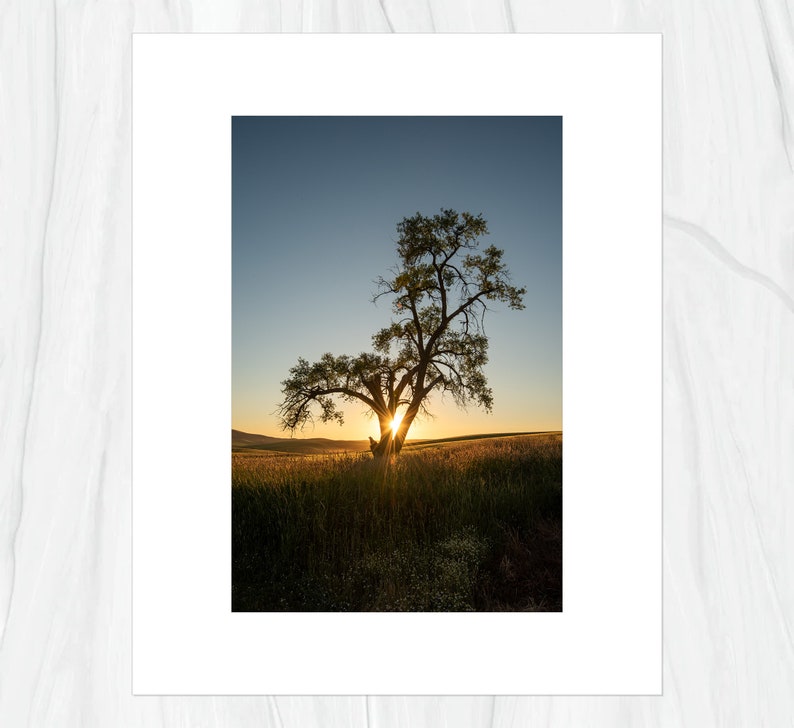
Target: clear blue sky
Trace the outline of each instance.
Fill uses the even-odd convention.
[[[562,429],[562,117],[234,117],[232,121],[233,331],[232,352],[233,428],[282,437],[274,411],[280,400],[280,384],[300,356],[313,362],[325,352],[354,355],[371,349],[371,335],[390,321],[390,302],[384,299],[373,305],[374,280],[396,263],[396,223],[414,213],[433,215],[443,207],[483,214],[491,233],[482,242],[502,248],[515,285],[527,287],[525,311],[512,311],[501,305],[486,315],[485,325],[490,341],[490,361],[485,370],[494,393],[493,415],[472,407],[466,413],[438,397],[431,400],[436,419],[415,423],[407,438],[440,437],[478,433]],[[296,436],[359,439],[378,435],[377,421],[364,417],[362,408],[348,405],[345,426],[316,424]]]

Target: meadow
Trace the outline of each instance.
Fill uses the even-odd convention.
[[[314,455],[281,454],[270,451],[244,450],[232,453],[232,610],[237,611],[560,611],[562,607],[562,434],[553,433],[463,440],[408,446],[394,460],[378,463],[367,452]]]

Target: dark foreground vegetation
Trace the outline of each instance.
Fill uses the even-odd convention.
[[[392,462],[376,462],[367,454],[283,456],[262,452],[232,454],[232,609],[236,611],[557,611],[562,609],[562,435],[548,434],[465,441],[406,449]]]

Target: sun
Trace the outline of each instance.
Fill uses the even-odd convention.
[[[399,413],[396,413],[392,421],[391,425],[392,435],[392,440],[396,436],[398,428],[402,419],[403,419],[403,414]]]

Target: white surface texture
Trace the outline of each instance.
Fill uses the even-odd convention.
[[[16,0],[0,6],[0,523],[0,723],[4,726],[463,726],[794,726],[794,528],[794,33],[790,6],[783,0],[744,2],[542,0],[337,0],[333,2],[142,2]],[[130,510],[131,454],[130,281],[131,37],[131,32],[663,31],[664,35],[664,222],[664,697],[228,698],[131,697],[130,648]],[[312,645],[296,644],[310,660]]]
[[[660,694],[661,690],[661,286],[661,34],[137,34],[133,42],[133,692],[137,695],[283,695]],[[563,240],[564,608],[563,614],[230,613],[231,553],[229,450],[231,332],[231,117],[236,114],[351,116],[483,114],[501,116],[556,114],[563,116]],[[264,79],[259,68],[277,68],[288,57],[290,66]],[[476,77],[489,83],[472,100],[470,90]],[[177,428],[163,405],[192,426]],[[313,646],[311,661],[295,646],[299,641]],[[621,458],[613,453],[614,432],[621,432]],[[262,239],[269,252],[282,241]],[[278,315],[289,316],[293,305],[288,301]]]

